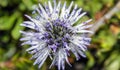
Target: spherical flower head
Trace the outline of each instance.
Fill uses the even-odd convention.
[[[22,45],[26,45],[27,44],[31,46],[31,47],[26,50],[27,51],[31,54],[33,55],[31,59],[35,59],[34,65],[36,64],[40,65],[39,66],[40,69],[41,67],[47,58],[48,57],[50,57],[52,61],[52,62],[50,66],[51,69],[51,66],[56,65],[58,68],[58,70],[64,70],[65,68],[65,62],[68,63],[71,67],[71,64],[69,63],[68,56],[70,56],[70,52],[72,52],[75,56],[77,60],[80,59],[80,56],[85,57],[85,52],[87,49],[87,47],[90,43],[91,38],[88,37],[88,33],[93,33],[88,29],[93,26],[90,24],[86,24],[88,23],[92,20],[91,19],[79,24],[75,26],[74,24],[83,16],[87,13],[85,12],[81,12],[82,9],[77,8],[77,6],[76,4],[72,10],[73,3],[72,1],[68,8],[67,6],[66,8],[66,1],[62,7],[60,0],[57,4],[55,0],[53,2],[54,5],[49,1],[42,6],[43,5],[39,4],[39,7],[34,10],[37,12],[37,16],[35,17],[34,18],[27,15],[24,15],[31,21],[25,21],[20,25],[27,27],[31,29],[31,31],[20,31],[24,37],[19,40],[24,41],[22,44]]]

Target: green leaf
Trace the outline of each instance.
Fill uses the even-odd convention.
[[[25,11],[26,9],[26,8],[25,4],[21,3],[20,2],[19,8],[21,11]]]
[[[118,18],[119,20],[120,18],[120,12],[118,12],[115,14]]]
[[[0,0],[0,5],[4,7],[6,7],[8,5],[8,1],[6,0]]]
[[[30,10],[32,10],[33,3],[32,0],[22,0],[22,1],[26,7]]]
[[[100,44],[99,47],[100,49],[100,46],[102,51],[107,51],[111,50],[111,49],[116,42],[117,37],[112,34],[112,31],[111,33],[109,29],[108,31],[108,28],[103,29],[105,30],[100,31],[98,35],[95,37],[94,38],[92,41]]]
[[[119,70],[120,66],[119,64],[120,62],[120,56],[119,52],[114,51],[111,55],[110,58],[109,57],[105,63],[105,70]]]
[[[87,5],[85,7],[86,10],[91,11],[92,14],[94,14],[98,12],[98,10],[99,12],[102,7],[102,4],[98,1],[95,0],[87,2]]]
[[[17,22],[14,28],[11,33],[13,38],[16,40],[20,37],[20,32],[18,32],[24,28],[19,25],[22,23],[23,19],[20,17],[17,21]]]
[[[12,57],[14,54],[16,50],[15,46],[14,48],[15,45],[13,43],[9,45],[9,49],[10,47],[9,51],[7,51],[4,55],[5,60]]]
[[[3,57],[1,58],[0,59],[0,61],[3,61],[4,60],[3,56],[5,55],[3,55],[5,52],[5,50],[1,48],[0,49],[0,57]],[[1,47],[1,46],[0,45],[0,47]]]
[[[105,4],[110,7],[114,4],[114,0],[101,0],[103,4]]]
[[[114,35],[111,34],[113,33],[107,32],[103,32],[105,31],[101,32],[100,36],[98,37],[100,38],[99,41],[101,38],[101,47],[105,50],[110,50],[115,43],[116,41],[116,39]]]
[[[4,16],[0,18],[0,30],[10,30],[13,25],[14,24],[16,19],[19,15],[18,11],[17,13],[16,11],[13,15],[9,16]]]
[[[6,42],[5,43],[9,41],[9,36],[8,35],[4,35],[2,38],[2,42]]]
[[[91,68],[94,64],[95,62],[93,57],[89,51],[87,51],[86,54],[89,60],[88,61],[86,66],[86,70],[90,70],[88,69]]]

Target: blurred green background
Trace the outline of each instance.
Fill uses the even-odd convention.
[[[19,40],[21,36],[21,35],[19,32],[19,30],[25,30],[25,28],[24,27],[20,27],[20,25],[24,20],[28,20],[24,15],[24,14],[33,15],[31,14],[34,9],[35,6],[39,3],[44,4],[45,1],[48,1],[46,0],[0,0],[0,70],[38,70],[38,69],[37,65],[33,66],[33,64],[34,60],[29,60],[31,56],[31,55],[24,50],[30,46],[23,46],[19,45],[22,43]],[[111,19],[105,21],[103,26],[99,28],[99,30],[92,36],[92,40],[91,44],[88,48],[88,51],[86,52],[87,58],[81,58],[81,60],[77,61],[75,60],[74,56],[69,58],[70,63],[74,66],[70,67],[67,64],[66,66],[66,70],[120,70],[120,11],[113,15]],[[74,0],[75,3],[78,4],[78,7],[82,7],[83,9],[83,11],[87,11],[87,16],[83,17],[81,21],[89,19],[87,18],[92,18],[93,20],[93,22],[98,20],[108,12],[117,4],[118,0]],[[48,68],[50,64],[51,61],[46,61],[40,70],[48,70]],[[67,0],[67,4],[70,5],[68,4],[72,1],[71,0]],[[56,70],[56,67],[54,67],[50,70]],[[66,0],[60,0],[63,2]]]

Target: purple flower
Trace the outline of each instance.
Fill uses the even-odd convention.
[[[43,7],[40,3],[39,6],[39,8],[36,8],[35,12],[36,11],[38,15],[35,17],[40,17],[38,18],[34,18],[27,15],[24,15],[31,21],[25,21],[20,25],[27,27],[31,29],[32,30],[27,32],[25,31],[19,31],[23,34],[23,38],[19,39],[22,41],[25,41],[21,44],[24,45],[28,44],[28,45],[32,46],[25,51],[27,51],[31,54],[33,55],[31,59],[36,59],[33,65],[38,64],[40,69],[41,67],[47,58],[48,57],[50,57],[52,61],[53,60],[50,66],[51,69],[51,66],[56,65],[58,68],[58,70],[64,70],[65,68],[65,62],[66,62],[71,66],[68,60],[68,56],[70,56],[70,52],[72,52],[75,56],[77,60],[81,57],[79,56],[85,57],[85,53],[84,53],[87,49],[87,47],[85,46],[89,45],[91,38],[90,38],[86,35],[89,33],[93,33],[87,29],[93,26],[90,24],[86,24],[88,23],[92,20],[91,19],[79,24],[75,26],[74,24],[83,16],[87,13],[85,12],[81,12],[82,9],[77,8],[77,5],[74,6],[73,11],[72,9],[73,3],[72,1],[69,7],[66,7],[66,1],[63,6],[61,6],[61,2],[59,0],[58,5],[55,0],[54,1],[54,6],[52,6],[50,1],[49,0],[47,4],[46,2],[44,6]]]

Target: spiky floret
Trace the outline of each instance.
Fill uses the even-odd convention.
[[[86,12],[81,13],[82,8],[78,9],[76,4],[73,9],[72,11],[71,9],[73,5],[73,1],[67,9],[66,6],[66,1],[62,7],[61,8],[61,3],[59,0],[58,5],[55,0],[53,1],[54,5],[53,7],[50,1],[47,2],[49,3],[45,3],[44,7],[40,4],[39,3],[39,8],[36,8],[36,10],[34,10],[38,12],[37,18],[33,18],[27,15],[24,15],[31,21],[24,21],[21,25],[29,28],[33,30],[34,31],[29,31],[27,32],[23,31],[19,31],[23,34],[23,38],[19,39],[22,41],[25,41],[21,44],[23,45],[27,44],[31,46],[31,47],[26,50],[27,51],[31,54],[33,54],[32,58],[30,59],[36,59],[34,63],[34,65],[37,64],[39,65],[39,68],[43,65],[44,61],[49,57],[53,60],[51,65],[50,66],[57,65],[58,69],[61,70],[61,68],[64,70],[65,68],[65,62],[66,62],[71,66],[68,60],[68,56],[70,56],[70,51],[74,54],[77,60],[81,57],[79,56],[85,57],[85,56],[84,52],[88,49],[87,48],[86,46],[90,44],[91,37],[90,39],[87,35],[89,33],[93,33],[87,29],[93,26],[90,24],[86,24],[88,23],[92,20],[91,19],[79,24],[75,26],[74,25],[80,18],[86,14]]]

